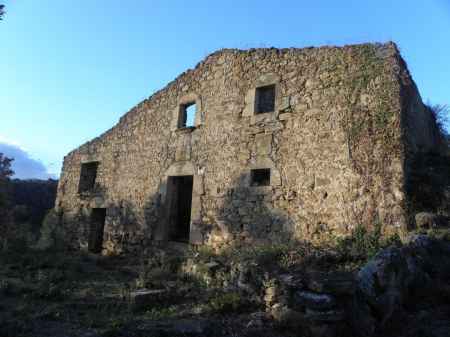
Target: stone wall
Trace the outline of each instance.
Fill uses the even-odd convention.
[[[366,44],[354,46],[295,49],[251,49],[246,51],[226,49],[214,53],[128,112],[112,129],[68,154],[65,158],[55,208],[62,213],[69,240],[74,246],[86,246],[90,209],[97,207],[107,208],[104,246],[109,249],[144,245],[153,240],[167,240],[167,180],[169,176],[194,175],[190,237],[190,243],[219,244],[223,242],[281,240],[287,237],[299,239],[318,240],[347,233],[356,225],[372,225],[379,221],[387,231],[395,231],[405,226],[406,216],[404,185],[404,169],[405,147],[402,117],[408,110],[410,120],[414,120],[416,107],[404,108],[406,103],[400,99],[402,90],[401,77],[408,73],[394,44]],[[275,84],[275,111],[255,114],[256,88]],[[95,187],[88,193],[79,193],[81,163],[99,161]],[[181,106],[195,102],[197,110],[193,128],[178,128]],[[269,186],[250,186],[250,170],[259,168],[271,168]],[[407,101],[421,99],[417,93]]]

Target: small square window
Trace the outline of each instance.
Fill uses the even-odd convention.
[[[253,186],[269,186],[270,184],[270,169],[255,169],[251,170],[251,181],[250,185]]]
[[[265,113],[269,112],[273,112],[275,109],[275,84],[266,86],[256,88],[255,97],[255,114]]]
[[[194,127],[195,123],[196,105],[195,101],[191,103],[180,105],[180,109],[179,126],[181,128],[185,128]]]
[[[90,162],[88,163],[84,163],[81,165],[81,169],[79,185],[79,193],[91,191],[94,188],[97,175],[97,171],[99,163],[100,162]]]

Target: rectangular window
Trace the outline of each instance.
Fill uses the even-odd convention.
[[[269,186],[270,184],[270,169],[255,169],[251,170],[251,181],[250,185],[253,186]]]
[[[79,185],[79,193],[86,192],[91,190],[94,188],[97,175],[97,171],[99,163],[100,162],[90,162],[88,163],[84,163],[81,165],[81,169]]]
[[[190,103],[184,104],[180,106],[180,112],[179,127],[181,128],[185,128],[194,127],[195,123],[196,106],[196,102],[194,102]]]
[[[275,111],[275,84],[266,86],[256,88],[255,97],[255,114],[266,113]]]

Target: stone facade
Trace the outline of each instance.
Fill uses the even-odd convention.
[[[193,176],[188,241],[194,244],[210,244],[277,241],[287,238],[314,240],[347,233],[358,224],[370,226],[379,221],[387,232],[405,228],[409,218],[404,183],[408,158],[415,153],[435,146],[433,121],[423,103],[396,46],[389,43],[337,47],[239,50],[225,49],[214,53],[125,114],[113,128],[65,156],[56,204],[66,231],[68,242],[77,247],[86,247],[91,229],[90,218],[92,208],[106,208],[103,243],[105,249],[121,250],[170,239],[173,214],[175,177]],[[195,103],[196,112],[192,127],[182,126],[184,106]],[[92,178],[93,173],[95,182],[90,189],[85,186]]]

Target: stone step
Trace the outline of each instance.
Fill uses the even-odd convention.
[[[168,295],[168,291],[164,289],[149,289],[143,288],[130,293],[130,303],[133,310],[139,310],[156,305],[160,304],[166,299]]]
[[[309,309],[318,310],[328,310],[332,309],[336,307],[336,299],[332,295],[317,293],[309,291],[296,291],[293,298],[294,302],[294,307],[305,307]]]
[[[348,272],[333,272],[329,273],[325,272],[313,272],[308,275],[307,282],[307,287],[311,290],[318,293],[323,293],[337,295],[345,295],[350,296],[355,292],[356,288],[355,278],[353,274]]]

